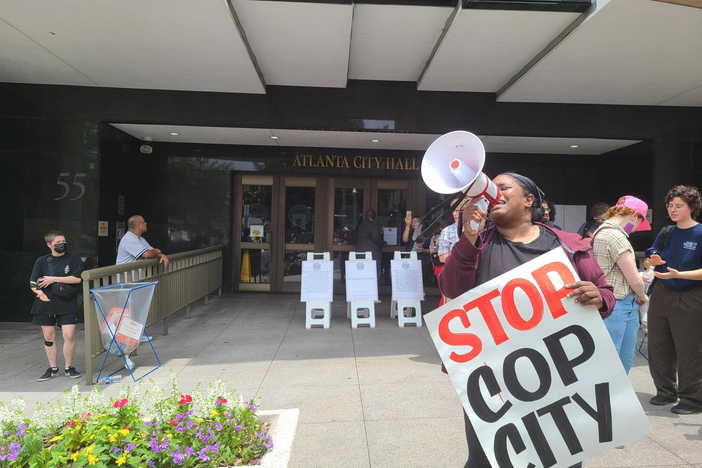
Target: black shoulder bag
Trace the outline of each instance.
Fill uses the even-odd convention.
[[[71,285],[63,283],[58,283],[56,282],[51,285],[53,295],[61,299],[66,300],[70,300],[75,297],[77,292],[77,288]],[[50,276],[54,276],[53,265],[53,257],[49,256],[47,259],[47,272]]]
[[[661,245],[659,248],[659,252],[661,252],[667,248],[670,243],[671,233],[672,230],[675,225],[668,225],[663,228],[660,233],[661,239]],[[652,293],[654,285],[659,280],[655,276],[651,283],[647,292],[648,296]]]

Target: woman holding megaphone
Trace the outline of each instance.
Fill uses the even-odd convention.
[[[558,247],[562,246],[582,281],[565,286],[571,290],[567,297],[576,297],[575,302],[583,306],[595,305],[603,319],[610,315],[615,304],[612,286],[606,283],[603,272],[591,253],[589,244],[581,240],[579,235],[554,229],[535,221],[543,219],[544,194],[532,180],[519,174],[505,173],[496,177],[493,181],[500,191],[498,202],[490,211],[491,226],[484,230],[487,213],[479,204],[483,197],[477,197],[465,206],[462,214],[463,234],[453,248],[439,277],[439,284],[443,295],[454,299],[462,294]],[[464,413],[469,455],[465,468],[486,468],[490,465],[468,418]]]

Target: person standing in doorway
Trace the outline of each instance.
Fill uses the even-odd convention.
[[[128,218],[128,231],[123,237],[120,242],[118,250],[116,263],[117,265],[135,262],[142,259],[148,259],[157,258],[159,262],[167,266],[169,262],[168,257],[158,249],[152,247],[142,236],[147,230],[147,224],[142,216],[136,215]]]
[[[77,254],[66,251],[66,238],[60,231],[52,230],[47,232],[44,238],[50,253],[37,259],[30,277],[30,289],[37,295],[31,311],[33,324],[41,326],[44,339],[45,350],[49,363],[49,369],[37,380],[46,381],[59,375],[59,369],[57,365],[58,348],[55,344],[55,328],[57,324],[61,328],[63,337],[64,372],[66,376],[75,379],[81,376],[72,363],[75,351],[75,333],[78,309],[77,294],[83,268],[81,257]]]
[[[649,206],[637,197],[625,196],[620,198],[616,205],[607,211],[607,219],[594,234],[593,247],[593,255],[605,274],[605,281],[614,287],[615,304],[612,314],[603,321],[611,337],[627,375],[633,365],[636,348],[636,338],[639,327],[638,308],[648,302],[644,282],[638,271],[635,260],[635,253],[629,241],[629,235],[633,232],[651,230],[650,225],[645,217]]]
[[[358,227],[357,231],[358,239],[356,247],[356,252],[371,252],[373,258],[376,262],[377,278],[378,284],[380,284],[381,276],[381,271],[382,249],[384,245],[382,227],[376,222],[376,212],[372,209],[368,209],[365,214],[365,219]]]

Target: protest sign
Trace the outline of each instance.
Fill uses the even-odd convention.
[[[301,302],[309,302],[316,301],[333,302],[333,261],[302,261],[302,267],[301,292]]]
[[[560,468],[569,466],[619,445],[639,438],[652,432],[596,307],[576,304],[574,298],[566,298],[568,291],[564,285],[580,280],[562,248],[557,248],[467,292],[424,317],[430,332],[480,442],[492,466],[497,468],[530,467]]]
[[[346,297],[347,302],[356,301],[371,300],[376,301],[378,298],[376,262],[372,260],[351,260],[345,262]]]
[[[424,300],[422,269],[421,261],[417,260],[412,260],[404,259],[402,260],[391,260],[392,294],[392,300]]]

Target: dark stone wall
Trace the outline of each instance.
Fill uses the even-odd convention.
[[[154,153],[148,155],[140,153],[139,148],[142,142],[107,124],[102,124],[100,147],[101,170],[100,185],[100,219],[109,222],[109,236],[99,238],[100,266],[114,264],[116,257],[115,222],[120,221],[126,223],[130,216],[138,214],[145,218],[148,228],[143,237],[153,246],[162,250],[166,255],[216,245],[224,245],[226,250],[224,256],[224,273],[228,276],[229,243],[231,228],[231,208],[230,195],[232,180],[230,168],[202,164],[202,158],[198,156],[173,155],[153,142]],[[118,198],[121,194],[125,200],[125,215],[118,215]]]
[[[0,191],[4,202],[0,222],[0,298],[0,321],[25,321],[30,319],[29,311],[35,296],[29,289],[28,282],[35,259],[49,252],[43,238],[46,231],[54,229],[62,231],[66,237],[69,250],[93,261],[97,254],[99,164],[98,155],[99,126],[96,120],[43,119],[40,113],[32,117],[28,109],[23,109],[28,116],[0,116],[0,159],[2,166],[0,173]],[[1,106],[0,114],[8,114],[8,107]]]

